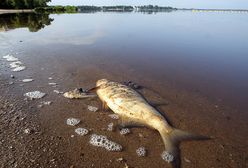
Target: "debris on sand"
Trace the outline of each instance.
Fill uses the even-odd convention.
[[[112,122],[108,124],[107,129],[109,131],[113,131],[114,129],[114,122],[113,124]]]
[[[56,90],[54,90],[52,91],[58,94],[63,94],[63,92]]]
[[[28,92],[23,95],[26,96],[32,99],[39,99],[45,96],[46,94],[39,91],[34,91],[32,92]]]
[[[8,54],[8,55],[2,57],[5,59],[10,62],[17,61],[18,61],[18,58],[17,58],[13,56]]]
[[[24,66],[19,66],[11,70],[14,72],[19,72],[25,70],[27,68]]]
[[[75,128],[75,133],[76,133],[81,136],[87,135],[89,131],[85,128],[77,128],[76,130]]]
[[[26,83],[31,82],[34,80],[32,79],[23,79],[22,82]]]
[[[54,78],[50,77],[47,79],[51,80]]]
[[[117,120],[119,119],[119,115],[117,114],[109,114],[111,115],[107,115],[111,118]]]
[[[88,105],[88,110],[92,112],[97,112],[98,108],[93,106]]]
[[[102,135],[92,134],[90,140],[90,145],[91,143],[94,147],[95,146],[104,148],[109,151],[120,151],[122,150],[122,146],[121,145],[116,143],[117,142],[110,141],[107,137]]]
[[[130,133],[131,133],[130,129],[126,128],[124,128],[120,130],[120,134],[122,135],[126,135]]]
[[[164,151],[161,155],[162,159],[169,163],[173,161],[174,160],[174,156],[168,152],[166,151]]]
[[[136,151],[136,152],[139,157],[143,157],[146,156],[146,151],[145,147],[139,147]]]
[[[74,126],[78,125],[80,122],[80,120],[75,118],[68,118],[66,122],[67,125]]]
[[[9,76],[14,79],[16,77],[13,75]]]

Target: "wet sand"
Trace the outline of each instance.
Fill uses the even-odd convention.
[[[100,108],[100,103],[98,99],[70,100],[65,98],[61,95],[53,92],[55,89],[64,92],[78,87],[89,88],[95,85],[95,81],[101,78],[106,78],[117,81],[133,81],[144,87],[140,92],[167,118],[174,127],[191,132],[211,137],[213,139],[206,141],[198,141],[182,142],[180,146],[181,154],[181,168],[199,168],[222,167],[243,168],[248,166],[247,158],[248,142],[247,123],[246,116],[239,113],[234,109],[223,103],[213,101],[197,92],[191,92],[183,88],[178,87],[170,82],[160,82],[160,80],[143,74],[130,68],[125,65],[111,66],[115,62],[107,63],[99,60],[94,62],[89,58],[72,59],[58,56],[43,56],[39,61],[34,57],[19,56],[28,69],[15,73],[8,68],[8,63],[1,58],[1,85],[0,89],[1,95],[0,99],[1,107],[0,115],[1,137],[1,167],[98,167],[135,167],[139,168],[146,167],[172,167],[159,157],[165,148],[158,132],[147,128],[131,128],[131,134],[124,136],[120,135],[118,130],[111,132],[106,130],[108,124],[116,121],[107,116],[113,112],[100,110],[94,113],[87,110],[87,106],[91,105]],[[110,139],[121,144],[124,148],[122,152],[109,152],[104,149],[95,147],[89,144],[89,138],[92,133],[105,135]],[[37,89],[48,94],[40,100],[26,100],[23,94]],[[78,127],[83,127],[91,130],[89,135],[83,137],[76,135],[73,130]],[[77,127],[66,126],[66,120],[70,117],[80,118],[81,122]],[[144,146],[148,152],[147,157],[138,157],[134,151],[140,146]],[[35,81],[28,83],[23,83],[19,81],[31,76]],[[38,107],[41,101],[52,101],[52,105]],[[56,88],[48,85],[49,81],[57,83]],[[33,130],[30,134],[23,133],[26,128]],[[15,77],[13,80],[10,76],[12,73]],[[117,160],[123,157],[123,161]]]

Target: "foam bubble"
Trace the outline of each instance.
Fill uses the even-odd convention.
[[[25,70],[27,68],[24,66],[19,66],[11,70],[14,72],[17,72]]]
[[[75,126],[80,123],[80,120],[75,118],[68,118],[66,122],[66,124],[71,126]]]
[[[122,150],[122,146],[116,143],[117,142],[110,141],[107,137],[102,135],[92,134],[90,140],[90,144],[92,144],[94,146],[100,147],[104,148],[109,151],[120,151]]]
[[[28,92],[23,95],[26,96],[32,99],[39,99],[45,96],[46,94],[39,91],[34,91],[32,92]]]
[[[108,127],[107,130],[109,131],[113,131],[114,129],[114,123],[110,122],[112,123],[109,123],[107,127]]]
[[[32,79],[23,79],[22,82],[27,83],[28,82],[32,82],[34,80]]]
[[[2,57],[5,59],[10,62],[17,61],[18,61],[18,58],[17,58],[13,56],[8,54],[8,55]]]
[[[146,151],[145,147],[139,147],[136,151],[136,152],[139,157],[143,157],[146,156]]]
[[[82,136],[87,135],[89,131],[87,129],[83,128],[77,128],[76,130],[75,128],[75,133],[77,133],[77,134]]]
[[[166,151],[164,151],[161,155],[162,159],[169,163],[173,161],[174,160],[174,156],[168,152]]]
[[[10,65],[11,68],[16,68],[22,65],[23,65],[21,61],[17,61],[10,63]]]
[[[120,130],[120,134],[123,135],[129,134],[131,132],[130,129],[126,128],[124,128]]]

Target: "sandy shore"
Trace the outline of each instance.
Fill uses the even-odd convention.
[[[14,9],[0,9],[0,14],[16,13],[23,13],[34,12],[34,10],[32,9],[18,9],[20,10]]]
[[[98,99],[82,100],[69,100],[65,98],[60,94],[54,93],[53,90],[66,91],[81,86],[88,88],[94,85],[96,79],[102,76],[120,81],[123,80],[113,73],[108,72],[93,66],[86,66],[75,74],[70,65],[59,62],[54,57],[54,61],[50,60],[48,66],[40,69],[34,68],[35,64],[30,62],[26,59],[21,60],[28,66],[27,70],[18,73],[14,73],[14,78],[9,77],[14,72],[9,71],[7,63],[2,60],[1,72],[0,81],[1,85],[0,90],[0,123],[1,132],[0,136],[1,150],[0,154],[2,159],[0,167],[50,167],[71,168],[94,167],[98,168],[107,167],[123,168],[132,167],[138,168],[149,167],[173,167],[161,159],[160,154],[164,151],[164,146],[160,136],[156,131],[146,128],[131,128],[131,134],[124,136],[120,134],[118,129],[111,131],[107,131],[108,124],[112,122],[116,124],[116,120],[111,119],[108,115],[113,113],[109,111],[90,112],[86,106],[91,105],[100,108],[100,103]],[[139,91],[161,112],[166,113],[167,118],[175,127],[192,132],[213,137],[213,139],[208,141],[201,141],[183,142],[180,147],[181,151],[181,168],[198,168],[221,167],[242,168],[247,166],[247,146],[244,145],[246,141],[245,123],[241,122],[237,125],[237,120],[232,114],[232,110],[212,103],[203,97],[187,92],[183,91],[178,88],[171,88],[165,84],[152,88],[155,82],[147,80],[142,83],[145,86],[152,89],[144,89]],[[94,133],[104,135],[123,146],[123,152],[109,152],[104,149],[95,147],[89,144],[90,135]],[[27,100],[23,95],[25,92],[39,90],[48,94],[40,100]],[[75,127],[66,125],[66,118],[73,117],[80,119],[81,123]],[[74,130],[79,127],[90,129],[90,134],[86,136],[78,136]],[[147,150],[147,157],[138,157],[135,151],[139,146],[144,146]],[[21,80],[28,76],[33,76],[34,81],[29,83],[22,83]],[[52,105],[39,106],[42,101],[52,101]],[[56,82],[57,86],[49,85],[48,82]],[[129,73],[125,78],[133,78]],[[160,95],[159,90],[167,91]],[[57,68],[53,70],[50,65]],[[82,75],[86,80],[82,80]],[[136,83],[141,84],[141,80]],[[28,128],[30,132],[25,131]]]

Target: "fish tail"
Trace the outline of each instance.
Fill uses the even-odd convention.
[[[194,140],[206,140],[210,138],[204,136],[198,135],[183,131],[178,129],[172,128],[172,130],[168,132],[168,130],[164,129],[163,129],[159,131],[165,146],[165,150],[161,155],[162,159],[168,162],[173,164],[173,167],[179,168],[180,166],[180,155],[179,144],[181,141]]]

